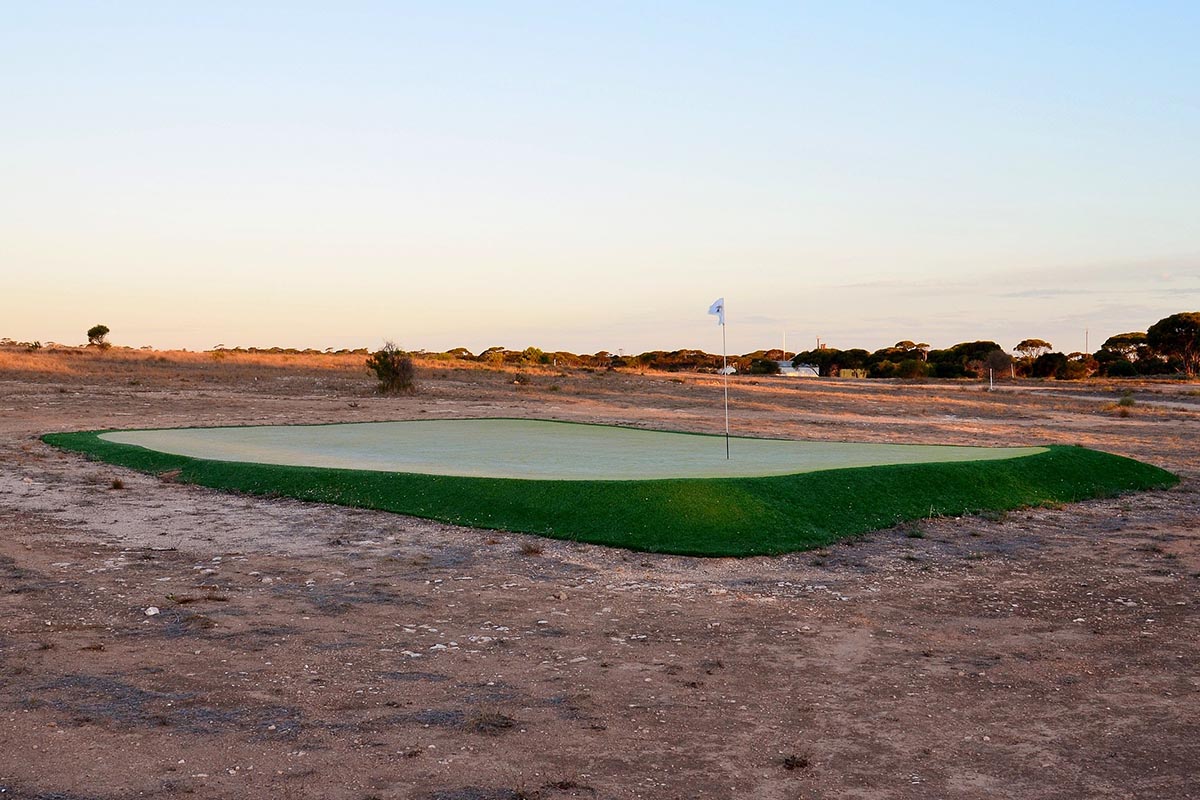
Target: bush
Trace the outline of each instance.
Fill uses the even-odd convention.
[[[1088,366],[1084,361],[1069,360],[1058,372],[1055,377],[1061,380],[1079,380],[1087,378],[1089,374]]]
[[[1055,352],[1041,354],[1033,363],[1031,370],[1032,376],[1036,378],[1048,378],[1061,377],[1060,373],[1065,373],[1068,362],[1067,355]]]
[[[1131,362],[1125,359],[1121,359],[1109,363],[1105,371],[1106,375],[1110,377],[1135,377],[1139,375],[1137,367]]]
[[[963,366],[959,364],[950,362],[941,362],[933,365],[934,371],[934,376],[941,379],[954,379],[967,377],[967,373]]]
[[[379,381],[379,392],[384,393],[410,392],[414,390],[414,368],[411,356],[389,341],[379,350],[371,354],[366,360],[366,367],[374,372]]]
[[[892,360],[885,359],[871,364],[868,370],[868,378],[891,378],[896,376],[897,366]]]
[[[917,359],[905,359],[896,366],[895,375],[900,378],[907,379],[918,379],[925,378],[929,372],[927,363]]]

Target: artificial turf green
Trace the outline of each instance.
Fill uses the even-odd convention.
[[[177,481],[256,495],[276,496],[388,511],[475,527],[515,531],[644,551],[706,556],[769,555],[820,547],[847,537],[925,517],[1000,511],[1117,495],[1128,491],[1169,488],[1180,480],[1170,472],[1134,460],[1081,447],[1055,446],[1040,454],[1000,460],[882,466],[831,470],[771,477],[619,481],[531,480],[431,475],[203,460],[105,441],[95,431],[44,435],[46,443],[99,460],[151,473],[173,472]]]

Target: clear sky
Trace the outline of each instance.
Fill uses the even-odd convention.
[[[373,346],[388,338],[413,349],[539,346],[573,351],[720,348],[720,331],[704,311],[716,296],[727,297],[730,353],[769,347],[808,348],[818,336],[833,346],[877,348],[905,338],[940,346],[986,337],[1011,348],[1020,338],[1039,336],[1068,352],[1126,330],[1141,330],[1171,312],[1200,310],[1200,2],[928,3],[673,2],[307,3],[47,2],[8,4],[0,32],[0,336],[80,344],[88,327],[104,322],[116,344],[202,349],[214,346]]]

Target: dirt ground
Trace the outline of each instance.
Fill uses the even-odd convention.
[[[719,429],[720,385],[710,377],[550,372],[526,375],[424,365],[419,393],[398,399],[373,396],[363,372],[298,365],[241,367],[166,358],[151,363],[0,371],[0,797],[88,800],[155,797],[512,800],[519,798],[1180,798],[1200,796],[1200,446],[1200,396],[1192,384],[1135,384],[1133,407],[1115,406],[1121,389],[1105,384],[1005,386],[987,393],[977,384],[911,384],[737,378],[730,387],[732,423],[737,433],[870,441],[1011,445],[1078,443],[1140,458],[1185,476],[1177,489],[987,518],[933,519],[819,551],[747,560],[658,556],[450,526],[389,514],[214,492],[83,460],[42,445],[41,432],[98,428],[487,416],[538,417],[705,431]]]

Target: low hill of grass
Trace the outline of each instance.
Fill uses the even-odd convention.
[[[821,547],[851,536],[930,516],[971,514],[1062,503],[1172,486],[1180,479],[1165,470],[1127,458],[1080,447],[1055,446],[1040,454],[1012,459],[852,468],[773,477],[626,481],[564,481],[461,477],[244,463],[196,459],[105,441],[95,432],[45,434],[44,442],[101,461],[155,474],[170,473],[180,482],[260,496],[275,496],[387,511],[479,528],[507,530],[644,551],[703,556],[769,555]]]

